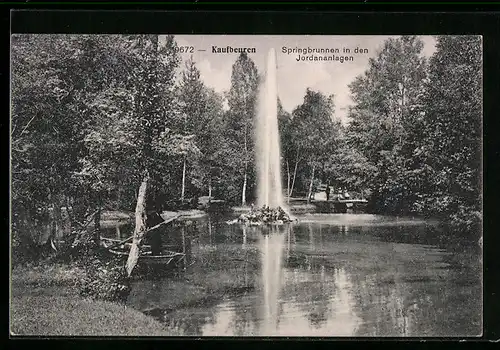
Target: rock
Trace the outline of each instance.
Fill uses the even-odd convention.
[[[250,212],[245,214],[241,214],[238,218],[232,221],[226,222],[229,224],[233,224],[237,222],[247,225],[257,225],[255,226],[266,224],[277,225],[281,225],[285,223],[290,222],[296,221],[296,219],[292,218],[286,213],[284,209],[280,207],[276,208],[263,207],[258,209],[253,208]]]

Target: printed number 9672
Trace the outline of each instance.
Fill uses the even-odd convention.
[[[182,53],[194,53],[194,47],[192,46],[179,46],[175,48],[175,52]]]

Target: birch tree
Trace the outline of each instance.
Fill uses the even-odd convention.
[[[231,128],[234,132],[233,136],[237,144],[239,156],[234,160],[238,162],[240,169],[240,174],[242,178],[241,201],[242,206],[247,204],[247,193],[249,184],[254,182],[249,180],[253,177],[253,163],[254,159],[253,152],[254,149],[253,144],[254,120],[256,113],[256,101],[258,92],[259,80],[258,72],[255,64],[249,56],[245,53],[241,53],[232,68],[231,83],[231,87],[228,95],[228,99]]]
[[[303,162],[309,172],[309,181],[307,199],[310,199],[313,189],[313,184],[317,171],[325,160],[336,134],[335,125],[333,118],[334,110],[333,96],[326,96],[320,92],[307,89],[303,103],[296,108],[292,113],[293,117],[291,124],[291,130],[295,155],[294,174],[290,192],[292,192],[294,187],[299,162]]]

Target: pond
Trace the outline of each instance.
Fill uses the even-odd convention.
[[[128,304],[161,320],[175,334],[194,336],[393,336],[427,337],[448,336],[480,336],[482,327],[482,253],[477,244],[455,241],[451,245],[442,235],[434,223],[419,220],[362,214],[307,214],[299,217],[299,223],[265,230],[260,227],[244,227],[226,224],[228,216],[209,216],[188,222],[180,228],[173,228],[172,238],[182,236],[184,243],[189,242],[192,265],[181,275],[152,282],[143,280],[135,282]],[[172,308],[168,304],[173,292],[194,293],[190,287],[174,289],[172,285],[183,281],[200,282],[206,293],[217,289],[223,283],[239,288],[239,294],[223,288],[216,298]],[[119,234],[111,228],[109,234]]]

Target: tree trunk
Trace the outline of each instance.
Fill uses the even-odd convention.
[[[208,191],[208,193],[209,201],[212,196],[212,189],[211,180],[209,180]]]
[[[74,218],[73,208],[70,197],[69,196],[65,196],[65,200],[67,216],[69,223],[70,233],[74,223],[75,217]]]
[[[97,248],[100,244],[101,228],[100,221],[101,223],[101,202],[100,195],[97,196],[96,205],[96,213],[94,217],[94,237],[93,235],[94,244]]]
[[[58,194],[50,193],[49,196],[52,207],[51,220],[51,229],[50,233],[49,240],[55,241],[60,240],[63,236],[63,230],[61,210],[61,196]]]
[[[55,238],[56,240],[60,240],[64,236],[63,227],[61,208],[62,204],[60,195],[56,195],[55,200],[53,204],[53,214],[55,229]]]
[[[242,191],[242,206],[246,206],[246,197],[247,179],[248,159],[248,143],[247,139],[248,127],[248,122],[245,123],[244,142],[244,161],[245,159],[244,168],[244,179]]]
[[[185,195],[185,186],[186,168],[186,157],[184,157],[183,166],[182,179],[181,196],[181,201],[184,201]]]
[[[290,192],[289,196],[291,197],[293,193],[294,186],[296,178],[297,169],[298,165],[298,155],[297,157],[294,168],[293,178],[292,183],[290,188]]]
[[[116,199],[116,203],[117,201],[118,208],[122,208],[122,191],[120,186],[117,190]]]
[[[290,197],[290,173],[289,162],[287,159],[286,163],[287,167],[287,203],[289,203]]]
[[[209,241],[209,246],[212,247],[212,225],[211,220],[209,215],[208,217],[208,225]]]
[[[135,227],[133,237],[132,246],[128,258],[126,266],[128,276],[130,276],[134,267],[136,266],[139,256],[139,252],[141,243],[144,236],[146,232],[146,198],[149,175],[146,170],[142,183],[139,188],[137,202],[135,212]]]
[[[315,166],[313,164],[311,178],[309,188],[307,200],[308,204],[310,202],[311,194],[312,196],[313,183],[315,170]]]
[[[245,206],[246,204],[246,197],[247,179],[247,174],[246,167],[245,165],[244,182],[243,180],[242,197],[242,206]]]

